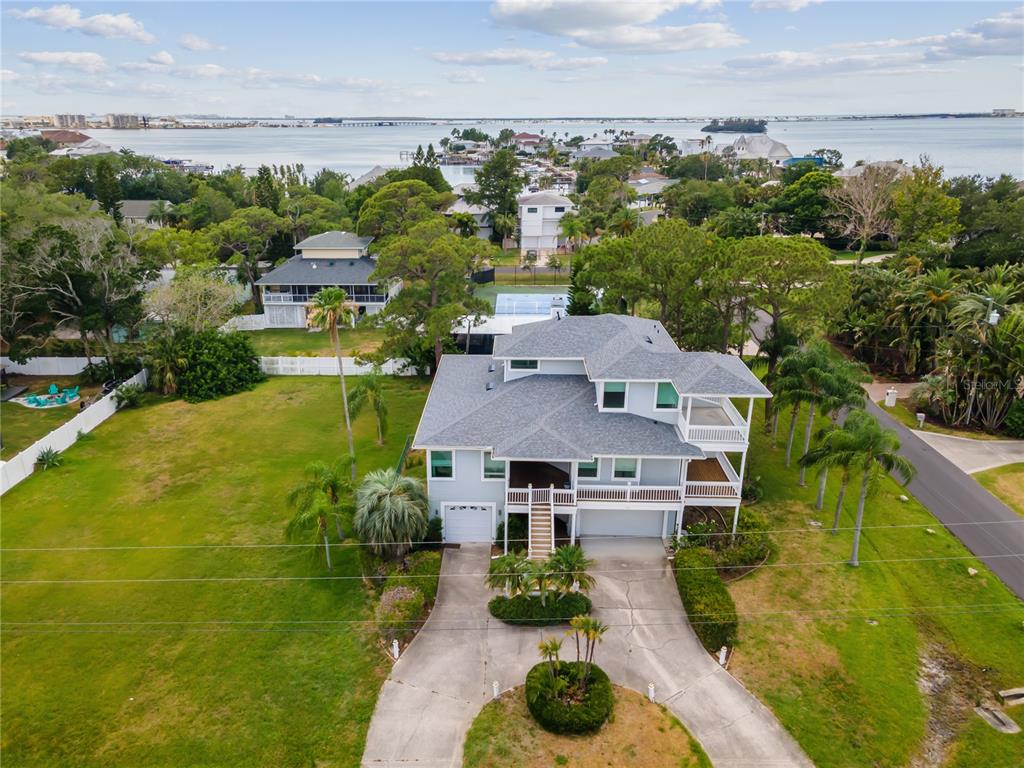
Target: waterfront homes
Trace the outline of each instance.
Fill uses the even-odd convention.
[[[522,255],[532,254],[541,257],[554,253],[565,242],[561,234],[560,221],[564,213],[576,210],[573,202],[565,196],[549,191],[541,191],[535,193],[523,195],[518,198],[520,231],[520,249]]]
[[[456,201],[444,211],[444,215],[449,218],[455,213],[468,214],[472,216],[477,226],[477,238],[489,240],[493,231],[490,212],[485,206],[471,203],[465,200],[465,192],[476,189],[476,183],[463,183],[454,186],[451,191],[458,196]]]
[[[529,154],[533,154],[545,141],[543,136],[525,132],[521,132],[513,135],[512,140],[516,150],[522,152]]]
[[[268,328],[306,328],[308,307],[313,296],[322,288],[336,286],[343,288],[360,315],[378,313],[400,289],[400,282],[383,286],[370,278],[377,264],[367,249],[373,239],[342,231],[330,231],[304,239],[295,246],[297,254],[256,282],[261,291]]]
[[[669,537],[679,533],[687,507],[713,507],[731,509],[734,528],[738,518],[753,402],[772,395],[737,357],[709,352],[681,352],[658,321],[618,315],[566,316],[558,312],[554,318],[518,326],[495,338],[492,356],[443,356],[412,445],[427,452],[428,491],[431,514],[440,517],[446,542],[495,541],[497,525],[515,515],[526,517],[530,555],[546,556],[560,539],[575,542],[580,536]],[[507,548],[507,525],[499,544]]]
[[[716,151],[724,157],[736,160],[767,160],[772,166],[780,166],[787,160],[791,158],[792,154],[786,145],[771,138],[766,135],[760,134],[749,137],[742,135],[730,144],[717,147]]]

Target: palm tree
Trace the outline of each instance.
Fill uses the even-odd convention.
[[[621,208],[611,217],[608,223],[608,230],[620,237],[625,237],[633,233],[640,225],[640,216],[636,210],[629,208]]]
[[[556,679],[560,664],[560,652],[563,641],[557,638],[549,638],[538,643],[538,648],[543,659],[548,663],[551,682],[553,683]]]
[[[594,587],[594,578],[586,571],[594,565],[594,561],[587,558],[580,545],[559,547],[553,552],[548,561],[548,566],[554,581],[563,593],[569,593],[575,589],[585,593]]]
[[[501,235],[503,243],[505,239],[511,236],[515,231],[518,224],[517,217],[512,214],[497,214],[492,217],[492,221],[493,229]]]
[[[584,671],[580,679],[580,685],[585,690],[588,684],[596,646],[600,643],[608,627],[594,617],[583,615],[579,615],[570,620],[571,630],[576,637],[578,662],[582,662]],[[580,658],[579,641],[580,635],[584,638],[585,646],[582,658]]]
[[[527,579],[529,572],[529,561],[525,556],[519,553],[509,553],[492,560],[485,581],[486,586],[492,589],[502,590],[510,597],[514,597],[524,592],[528,584]]]
[[[560,233],[570,245],[570,252],[575,252],[579,246],[582,238],[585,233],[585,228],[582,220],[576,213],[568,212],[559,221]]]
[[[351,478],[354,483],[356,476],[356,465],[353,433],[349,408],[338,329],[339,322],[350,321],[354,316],[354,305],[350,302],[344,289],[337,287],[326,287],[313,296],[309,310],[309,319],[312,324],[329,331],[333,347],[338,361],[340,386],[343,400],[344,419],[347,435],[349,454],[352,458],[351,471]]]
[[[177,394],[177,373],[187,367],[188,361],[187,357],[182,356],[172,333],[164,331],[155,335],[146,346],[143,361],[149,372],[151,382],[158,383],[162,394],[169,395]]]
[[[910,482],[916,473],[915,467],[906,459],[898,454],[900,444],[896,433],[892,430],[884,428],[872,416],[862,411],[855,411],[847,418],[847,423],[854,422],[851,428],[855,441],[853,446],[854,456],[852,463],[853,468],[861,470],[862,476],[854,530],[854,539],[850,562],[854,567],[859,565],[858,552],[864,511],[867,498],[875,493],[883,477],[887,474],[895,472],[903,478],[903,484]]]
[[[378,436],[377,445],[384,445],[384,435],[387,429],[387,408],[384,395],[384,384],[385,378],[381,373],[379,367],[375,366],[371,372],[360,377],[353,391],[350,406],[350,411],[352,418],[358,417],[365,406],[369,406],[375,414]]]
[[[377,554],[385,557],[398,558],[411,549],[413,541],[420,540],[426,534],[428,525],[428,503],[426,493],[421,482],[417,479],[400,475],[393,467],[367,473],[356,492],[356,509],[353,521],[357,536]]]
[[[325,495],[331,507],[337,510],[342,500],[352,492],[352,483],[349,477],[351,465],[353,461],[351,456],[343,456],[332,464],[316,461],[307,465],[305,469],[307,480],[292,489],[288,496],[288,504],[301,509],[313,505],[319,493]],[[339,540],[345,539],[339,515],[335,519]]]
[[[826,391],[820,401],[822,412],[830,420],[832,429],[837,427],[840,413],[845,409],[862,408],[866,399],[866,394],[861,384],[871,378],[859,365],[842,360],[834,362],[833,373],[828,382]],[[820,466],[819,471],[819,482],[815,508],[819,510],[823,509],[828,473],[828,466]],[[801,471],[807,466],[801,463]],[[805,447],[805,456],[808,452],[808,447]]]
[[[548,569],[548,565],[543,562],[530,562],[528,568],[526,575],[526,580],[531,590],[535,590],[539,593],[540,601],[542,606],[546,605],[546,601],[548,593],[553,585],[554,580],[554,576]]]
[[[800,459],[801,466],[814,467],[819,471],[819,478],[825,477],[829,468],[838,468],[842,471],[831,531],[833,535],[838,533],[838,528],[845,495],[851,475],[854,458],[856,441],[853,429],[855,422],[851,422],[849,428],[831,425],[818,432],[819,444]],[[821,509],[823,505],[823,497],[817,509]]]
[[[155,222],[162,226],[170,219],[173,214],[173,207],[163,200],[158,200],[152,204],[147,215],[147,221],[151,222]]]
[[[343,538],[340,517],[340,500],[351,491],[351,483],[346,477],[352,457],[343,457],[332,465],[317,461],[306,466],[307,479],[292,489],[287,496],[288,505],[296,510],[285,530],[290,539],[297,540],[312,530],[318,549],[322,540],[327,568],[331,570],[330,547],[328,536],[328,520],[334,519],[340,540]]]

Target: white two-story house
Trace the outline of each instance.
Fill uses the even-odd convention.
[[[341,231],[331,231],[309,237],[294,246],[297,254],[258,280],[257,285],[261,292],[268,328],[306,328],[309,302],[318,291],[325,287],[342,287],[361,315],[378,313],[400,289],[401,282],[383,286],[371,278],[377,263],[367,250],[373,239]]]
[[[510,333],[496,338],[492,357],[447,355],[441,361],[414,439],[414,447],[427,451],[428,491],[432,515],[441,516],[446,542],[495,541],[497,524],[513,515],[527,515],[531,556],[547,556],[559,539],[574,543],[581,537],[672,537],[681,529],[686,507],[723,507],[732,511],[734,527],[738,518],[753,402],[772,395],[737,357],[712,352],[681,352],[658,321],[616,315],[562,316],[558,311],[552,319],[516,326]]]
[[[518,197],[520,233],[520,249],[523,256],[530,253],[543,257],[553,253],[563,244],[565,239],[561,234],[560,220],[565,213],[576,210],[573,202],[562,195],[549,191],[542,191],[524,195]]]

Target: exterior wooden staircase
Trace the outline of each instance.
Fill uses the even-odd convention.
[[[550,503],[537,503],[531,505],[529,519],[529,540],[528,557],[532,560],[546,560],[554,550],[554,543],[553,518]]]

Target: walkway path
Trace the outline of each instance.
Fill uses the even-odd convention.
[[[648,682],[655,682],[657,700],[664,703],[703,745],[716,768],[809,767],[811,763],[765,707],[723,669],[701,647],[688,626],[658,540],[592,543],[587,552],[598,559],[595,614],[611,627],[598,651],[599,662],[615,683],[646,693]],[[528,671],[537,661],[537,644],[544,635],[561,635],[562,629],[513,628],[489,618],[485,604],[490,596],[481,577],[489,565],[489,547],[467,545],[445,552],[438,601],[426,625],[393,669],[382,690],[371,722],[362,764],[376,768],[453,768],[461,765],[464,735],[481,707],[491,698],[492,681],[497,680],[502,691],[522,684]]]
[[[949,529],[973,554],[984,561],[1019,598],[1024,599],[1024,519],[991,494],[930,444],[931,438],[942,437],[931,433],[923,434],[909,429],[892,418],[873,402],[869,402],[866,409],[884,425],[896,431],[901,441],[900,453],[914,464],[918,473],[907,489],[944,525],[953,525]],[[986,446],[989,441],[966,441],[970,443],[979,442]],[[980,523],[969,525],[956,525],[960,523]]]

